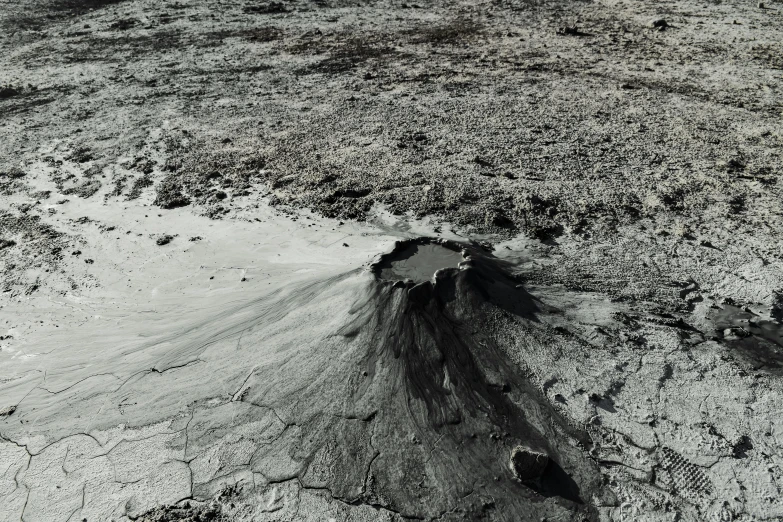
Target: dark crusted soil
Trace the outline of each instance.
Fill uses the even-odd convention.
[[[219,522],[231,520],[222,515],[221,504],[217,503],[200,504],[185,502],[180,505],[167,506],[163,506],[150,510],[137,519],[140,522]]]
[[[36,290],[48,273],[54,270],[63,256],[68,243],[67,239],[63,234],[41,220],[40,216],[30,214],[26,212],[17,213],[0,210],[0,278],[0,292],[17,293],[21,292],[30,293]]]

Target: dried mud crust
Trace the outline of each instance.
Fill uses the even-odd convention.
[[[63,479],[69,489],[87,491],[79,516],[94,513],[93,484],[79,484],[82,477],[93,477],[96,468],[110,470],[100,478],[118,516],[144,520],[189,520],[226,515],[227,520],[258,520],[280,500],[276,489],[291,486],[298,490],[294,516],[272,514],[271,520],[299,520],[318,511],[318,506],[302,505],[302,517],[297,516],[304,492],[320,492],[327,501],[352,511],[368,508],[376,513],[366,520],[397,518],[512,521],[521,518],[598,518],[589,500],[600,486],[599,469],[586,452],[591,442],[580,425],[570,423],[514,363],[494,338],[499,330],[525,325],[547,335],[539,319],[546,312],[495,259],[471,245],[465,245],[466,267],[439,270],[436,280],[416,285],[394,285],[356,269],[328,277],[307,280],[225,314],[222,329],[242,316],[241,323],[218,333],[211,342],[177,341],[159,353],[162,359],[133,362],[128,376],[103,374],[113,385],[75,398],[42,386],[23,399],[32,405],[41,392],[88,412],[97,402],[124,402],[119,396],[134,398],[94,420],[113,431],[111,444],[95,425],[83,426],[84,433],[70,436],[61,419],[61,405],[47,404],[42,438],[25,443],[23,427],[4,422],[0,444],[12,443],[14,455],[29,454],[21,482],[33,500],[20,511],[26,519],[43,519],[58,508],[41,502],[51,467],[48,462],[63,451],[64,473],[89,466],[91,473]],[[227,517],[232,505],[180,502],[170,508],[149,508],[165,499],[210,500],[225,484],[241,481],[257,518]],[[524,471],[510,462],[521,447],[540,455],[540,469]],[[219,396],[192,372],[210,371],[229,395]],[[218,367],[207,352],[215,349],[229,366]],[[120,420],[144,428],[126,430],[112,428]],[[12,421],[24,417],[28,406],[19,404]],[[150,414],[169,418],[152,427]],[[275,499],[251,498],[267,489]],[[317,330],[300,327],[308,316]],[[177,380],[176,391],[165,384],[171,376]],[[166,464],[150,467],[149,462],[163,458]]]
[[[52,513],[77,513],[76,519],[110,519],[93,515],[115,505],[116,520],[219,520],[244,521],[299,520],[328,513],[337,520],[515,520],[519,519],[642,520],[677,516],[682,520],[755,520],[780,514],[780,508],[769,501],[777,495],[780,380],[732,359],[735,349],[711,337],[710,325],[688,323],[698,315],[657,316],[643,303],[611,303],[602,296],[552,287],[527,287],[523,277],[478,244],[444,242],[462,251],[465,261],[420,284],[378,280],[362,269],[292,283],[289,290],[246,302],[189,328],[185,339],[177,331],[139,347],[143,358],[118,366],[110,349],[91,355],[93,363],[60,380],[52,370],[18,404],[2,404],[0,446],[12,463],[5,475],[13,502],[2,508],[27,520],[65,520]],[[432,240],[415,239],[391,245],[369,272],[411,245]],[[63,486],[56,501],[44,502],[49,483]],[[29,439],[25,421],[33,414],[40,437]],[[239,487],[235,497],[220,495],[226,484]],[[89,421],[84,413],[115,403]],[[58,352],[48,368],[57,368],[66,353]],[[118,422],[137,427],[114,428]]]

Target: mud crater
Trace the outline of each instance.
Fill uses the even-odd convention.
[[[433,280],[435,274],[439,269],[458,268],[459,264],[465,260],[462,247],[457,243],[450,241],[426,238],[417,239],[398,242],[392,252],[384,255],[373,267],[374,273],[379,279],[387,281],[411,281],[415,283],[420,283]]]

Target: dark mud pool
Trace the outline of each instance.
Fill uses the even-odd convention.
[[[457,267],[464,259],[459,252],[434,243],[420,244],[414,243],[384,260],[380,267],[380,278],[388,280],[402,280],[409,279],[415,282],[422,282],[431,280],[436,271],[443,268]]]
[[[728,344],[740,350],[740,355],[753,365],[754,369],[762,369],[773,370],[777,373],[783,369],[783,325],[776,322],[762,319],[754,313],[732,305],[723,305],[722,309],[714,309],[712,315],[718,335]]]

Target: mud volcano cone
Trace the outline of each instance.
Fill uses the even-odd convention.
[[[581,446],[582,436],[560,417],[496,344],[499,328],[508,320],[535,322],[538,308],[534,299],[505,271],[501,262],[472,246],[419,240],[402,242],[371,267],[370,273],[344,275],[309,290],[306,308],[316,302],[332,308],[329,317],[312,315],[313,326],[303,317],[301,327],[326,332],[317,343],[303,346],[294,341],[276,350],[275,363],[261,364],[237,395],[237,400],[272,410],[283,425],[278,436],[252,454],[251,468],[271,482],[298,479],[303,487],[328,489],[332,496],[349,503],[363,503],[383,507],[408,517],[425,519],[446,515],[465,519],[528,520],[549,516],[593,518],[586,503],[596,485],[597,472]],[[434,256],[456,262],[423,281],[395,279],[395,263],[409,261],[416,250],[433,250],[423,264]],[[414,263],[401,268],[416,276]]]

